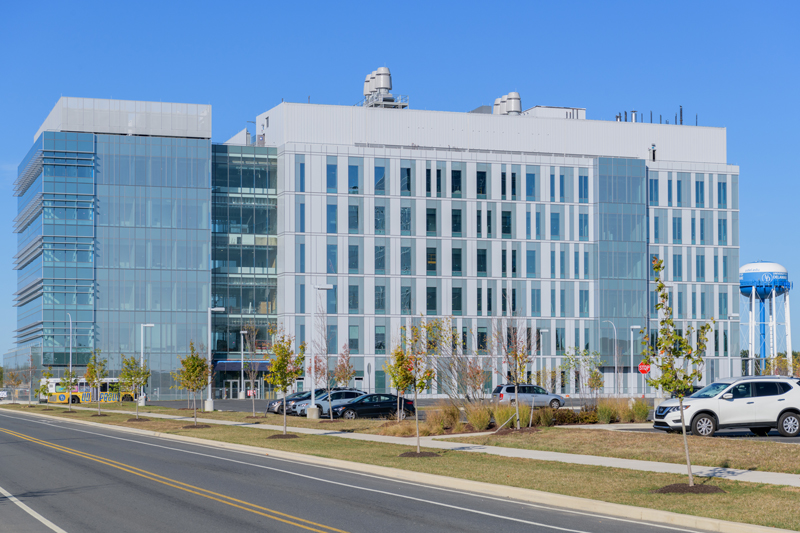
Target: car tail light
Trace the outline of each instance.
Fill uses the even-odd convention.
[[[406,405],[413,405],[413,402],[410,400],[406,400]]]
[[[501,400],[503,400],[504,394],[502,393],[500,393],[499,398]]]

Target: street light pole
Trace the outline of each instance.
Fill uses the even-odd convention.
[[[614,323],[609,320],[604,320],[604,322],[611,324],[614,330],[614,356],[615,380],[614,387],[615,395],[619,396],[619,381],[618,372],[617,349],[617,333],[616,328]]]
[[[244,347],[245,337],[246,331],[240,331],[241,339],[241,358],[240,379],[241,381],[239,393],[240,399],[243,399],[244,383]]]
[[[70,332],[69,337],[69,371],[71,377],[72,369],[72,330],[72,323],[71,314],[67,312],[69,319],[69,328]],[[69,400],[71,402],[71,396]]]
[[[140,331],[140,368],[144,368],[144,327],[154,327],[154,324],[141,324]],[[140,388],[139,399],[143,398],[144,390],[144,384]]]
[[[630,326],[631,338],[631,343],[630,348],[631,352],[630,356],[631,364],[631,373],[630,380],[631,378],[631,383],[630,387],[631,397],[633,397],[636,380],[636,376],[634,373],[634,354],[633,350],[634,342],[634,330],[642,330],[641,326]]]
[[[212,312],[220,312],[225,311],[226,308],[222,307],[215,307],[211,308],[208,308],[207,339],[207,359],[209,367],[212,365],[212,351],[211,347],[212,337],[211,333],[212,327]],[[212,380],[211,373],[209,372],[207,384],[207,399],[204,406],[206,412],[213,412],[214,409],[214,405],[212,397]]]
[[[311,318],[312,322],[310,339],[311,341],[311,401],[307,408],[307,418],[314,419],[319,418],[319,411],[316,407],[315,398],[315,382],[316,378],[315,371],[315,346],[313,341],[316,328],[316,307],[318,300],[318,291],[323,291],[332,290],[333,286],[330,284],[324,284],[322,285],[313,285],[315,302],[312,308]],[[327,332],[324,332],[327,336]]]

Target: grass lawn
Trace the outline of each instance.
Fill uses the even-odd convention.
[[[183,430],[184,421],[161,420],[139,423],[127,423],[128,415],[109,413],[108,417],[90,418],[92,412],[84,411],[65,415],[61,409],[43,413],[65,418],[72,418],[247,445],[377,465],[538,490],[611,502],[734,521],[800,530],[800,513],[796,512],[800,495],[800,489],[713,479],[698,478],[698,482],[722,487],[728,494],[683,495],[679,494],[650,494],[651,490],[673,483],[686,483],[685,476],[501,457],[465,452],[430,450],[442,454],[439,458],[412,459],[397,457],[402,453],[410,450],[412,446],[404,446],[312,435],[302,435],[299,439],[281,440],[266,440],[268,436],[277,432],[227,426],[213,426],[207,429]],[[41,412],[41,407],[31,409],[6,405],[5,409]],[[559,431],[570,431],[553,429],[543,433]],[[583,434],[589,430],[574,430]],[[707,439],[716,442],[722,439]]]
[[[466,443],[536,450],[643,460],[670,463],[685,464],[685,454],[681,434],[647,433],[550,427],[531,433],[452,438],[447,440]],[[758,441],[747,439],[707,438],[688,435],[688,440],[691,459],[693,465],[800,474],[800,447],[796,444]]]

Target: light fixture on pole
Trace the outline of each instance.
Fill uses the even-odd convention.
[[[332,284],[323,284],[321,285],[313,285],[314,293],[314,303],[311,314],[311,357],[311,400],[307,408],[307,418],[315,419],[319,418],[319,410],[316,406],[315,399],[316,378],[315,357],[314,333],[316,329],[316,307],[318,299],[318,291],[325,291],[334,289]]]
[[[227,309],[224,307],[215,307],[211,308],[208,308],[207,327],[207,359],[209,367],[212,365],[212,350],[211,348],[212,336],[211,332],[212,328],[212,312],[222,312]],[[207,399],[204,407],[206,412],[212,412],[214,409],[214,405],[212,397],[212,379],[211,374],[209,372],[207,386]]]
[[[240,376],[240,380],[239,399],[245,399],[244,390],[244,350],[245,336],[248,331],[240,330],[241,340],[241,361]]]
[[[141,324],[140,327],[140,368],[144,368],[144,327],[154,327],[154,324]],[[143,398],[144,390],[144,385],[141,385],[139,393],[139,399]]]
[[[602,321],[611,324],[614,330],[614,368],[615,370],[614,375],[615,379],[614,388],[615,395],[619,395],[619,383],[618,372],[617,349],[617,332],[614,323],[609,320]]]
[[[641,330],[642,326],[635,325],[630,327],[631,338],[630,351],[631,351],[630,358],[631,363],[630,372],[631,373],[630,380],[630,388],[631,396],[633,396],[635,386],[636,382],[636,375],[634,372],[634,352],[633,348],[634,344],[634,330]]]

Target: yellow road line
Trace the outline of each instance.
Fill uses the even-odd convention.
[[[153,481],[244,510],[307,530],[322,533],[334,532],[339,533],[347,533],[345,531],[260,506],[241,500],[188,484],[135,467],[109,459],[66,447],[6,429],[0,428],[2,432],[52,449],[104,464]]]

